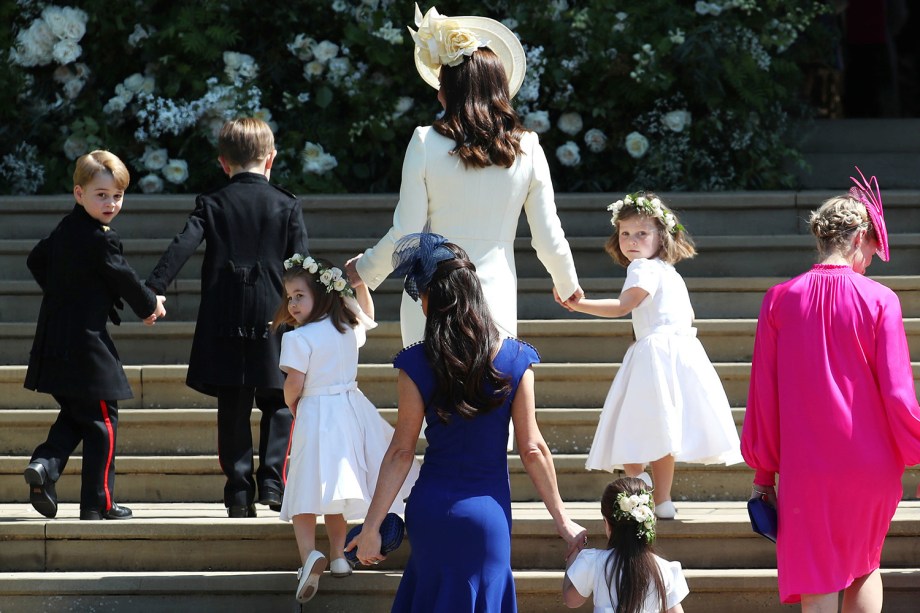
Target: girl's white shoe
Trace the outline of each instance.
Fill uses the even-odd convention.
[[[662,519],[674,519],[676,515],[676,509],[672,501],[669,500],[656,505],[655,506],[654,512],[657,518]]]
[[[352,567],[345,558],[339,558],[332,560],[330,566],[330,572],[333,577],[345,577],[352,574]]]
[[[308,556],[304,564],[298,571],[298,584],[295,596],[299,603],[304,603],[310,600],[315,594],[318,588],[318,583],[319,579],[326,567],[327,561],[325,556],[318,551],[314,550]]]
[[[652,480],[648,472],[641,472],[636,478],[640,479],[646,484],[648,488],[652,488],[653,486]]]

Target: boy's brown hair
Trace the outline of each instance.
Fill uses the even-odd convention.
[[[117,187],[122,190],[126,189],[130,182],[130,175],[124,163],[115,155],[108,151],[102,150],[95,150],[77,159],[73,179],[74,186],[86,186],[99,172],[107,172],[111,174]]]
[[[244,167],[261,160],[270,155],[274,148],[274,137],[270,126],[262,120],[254,117],[245,117],[231,120],[226,122],[221,129],[218,139],[218,154],[229,164],[240,167]]]

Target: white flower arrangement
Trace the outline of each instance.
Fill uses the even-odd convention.
[[[321,175],[335,168],[338,164],[336,158],[331,154],[324,151],[322,145],[311,142],[307,142],[300,154],[302,165],[304,172]]]
[[[162,173],[164,178],[171,183],[176,184],[180,184],[186,181],[189,178],[188,165],[185,160],[177,159],[169,159],[165,166],[162,169]]]
[[[619,520],[634,521],[639,525],[637,536],[646,540],[649,544],[655,539],[655,529],[656,519],[653,511],[654,503],[650,494],[646,491],[640,490],[639,494],[629,494],[623,491],[617,495],[615,508],[613,514],[615,519]]]
[[[631,207],[635,208],[645,215],[654,218],[660,219],[668,233],[675,234],[680,231],[685,231],[683,225],[678,223],[674,214],[668,209],[663,204],[658,197],[650,199],[638,194],[628,194],[622,199],[608,205],[607,209],[611,214],[611,225],[615,227],[620,214],[625,207]]]
[[[335,291],[342,297],[354,297],[354,291],[349,285],[347,280],[343,275],[343,271],[337,267],[326,267],[312,257],[295,253],[289,258],[283,261],[284,270],[290,270],[296,267],[301,268],[312,275],[317,275],[317,281],[325,287],[327,293]]]
[[[415,9],[415,23],[418,29],[414,31],[408,28],[412,38],[419,50],[419,59],[431,68],[437,68],[443,65],[456,66],[478,49],[488,45],[490,41],[480,40],[472,31],[461,28],[458,22],[442,15],[433,6],[423,17],[417,3]]]

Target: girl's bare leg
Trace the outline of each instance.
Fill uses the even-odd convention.
[[[304,564],[308,556],[315,548],[316,518],[316,514],[298,514],[293,516],[292,521],[302,566]]]

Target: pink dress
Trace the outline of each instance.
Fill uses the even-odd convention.
[[[742,453],[747,463],[757,471],[755,483],[771,486],[775,473],[779,473],[777,566],[781,602],[798,602],[802,594],[835,593],[879,567],[883,542],[902,493],[901,479],[905,466],[920,463],[920,416],[899,300],[892,290],[844,266],[815,265],[809,272],[769,289],[764,299],[757,327],[747,409],[742,434]]]

